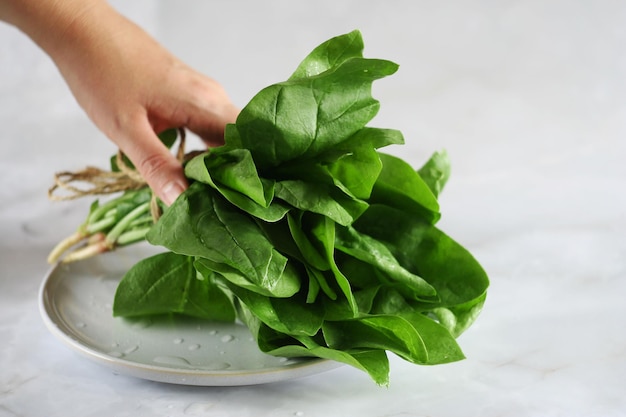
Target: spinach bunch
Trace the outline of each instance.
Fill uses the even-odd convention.
[[[435,226],[440,214],[437,197],[449,176],[449,162],[445,152],[435,153],[418,171],[401,159],[378,151],[384,146],[404,143],[400,131],[366,126],[379,110],[379,102],[370,95],[373,81],[394,73],[398,66],[390,61],[364,58],[362,36],[356,31],[329,40],[311,51],[289,79],[261,90],[241,112],[235,124],[227,126],[224,145],[196,157],[186,164],[185,174],[191,181],[190,187],[167,209],[145,237],[151,244],[163,246],[170,251],[140,261],[125,275],[116,292],[114,316],[178,313],[215,320],[240,320],[248,326],[262,351],[273,355],[321,357],[345,363],[367,372],[377,384],[388,384],[389,365],[387,350],[415,364],[440,364],[464,358],[455,338],[475,320],[485,300],[488,276],[469,252]]]

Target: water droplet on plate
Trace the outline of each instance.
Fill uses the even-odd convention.
[[[181,344],[185,341],[184,340],[183,338],[177,338],[173,340],[173,343],[176,344]]]
[[[129,354],[134,352],[138,350],[139,348],[139,346],[135,345],[130,347],[125,350],[124,349],[124,354]]]
[[[185,359],[181,357],[173,356],[158,356],[153,359],[154,362],[167,365],[186,366],[190,366],[190,363]]]
[[[117,351],[111,351],[107,353],[110,356],[116,358],[121,358],[125,355],[121,352]]]
[[[202,346],[198,344],[193,344],[188,346],[188,350],[193,351],[193,350],[197,350]]]
[[[213,336],[214,335],[215,335],[219,332],[216,330],[210,330],[208,334]]]
[[[134,328],[141,329],[146,328],[150,326],[152,323],[152,322],[149,318],[146,318],[138,320],[132,325]]]
[[[82,322],[77,322],[76,325],[77,328],[85,328],[87,326],[86,323]]]
[[[234,336],[229,334],[230,335],[226,335],[222,336],[220,340],[225,343],[227,343],[232,341],[236,338]]]

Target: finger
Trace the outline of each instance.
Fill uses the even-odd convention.
[[[235,122],[240,110],[232,105],[217,112],[213,109],[209,109],[195,106],[187,105],[189,106],[181,106],[186,117],[182,118],[173,117],[167,118],[152,117],[150,123],[154,131],[159,133],[174,127],[183,127],[196,134],[209,146],[218,146],[224,144],[224,134],[226,125]]]
[[[216,146],[224,144],[224,134],[225,126],[229,123],[234,123],[240,111],[233,105],[222,86],[213,79],[199,74],[185,66],[181,66],[168,91],[176,92],[167,100],[160,99],[153,101],[149,107],[149,115],[153,122],[164,123],[169,127],[174,126],[183,126],[199,136],[210,146]]]
[[[134,125],[126,136],[117,139],[118,145],[133,163],[140,174],[159,198],[167,205],[171,205],[174,201],[188,186],[181,164],[161,142],[146,119]]]
[[[197,134],[208,146],[218,146],[224,144],[224,133],[226,125],[235,122],[240,110],[230,103],[217,110],[204,108],[198,109],[196,113],[189,118],[188,129]]]

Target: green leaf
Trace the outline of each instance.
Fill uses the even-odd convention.
[[[213,189],[195,182],[174,202],[150,231],[146,237],[151,244],[163,246],[177,253],[206,259],[214,265],[223,265],[225,269],[235,271],[250,284],[249,288],[262,294],[280,297],[287,297],[296,293],[300,286],[300,280],[296,272],[287,266],[288,259],[277,251],[255,222],[245,213],[235,210],[217,195]]]
[[[193,266],[193,258],[168,252],[164,252],[142,260],[131,268],[125,275],[117,288],[114,300],[113,309],[114,316],[122,316],[126,317],[173,313],[178,313],[212,320],[231,321],[235,320],[235,312],[229,297],[215,285],[209,277],[199,276]]]
[[[179,134],[178,129],[168,129],[158,134],[158,137],[163,144],[169,149],[173,146],[177,139]]]
[[[309,353],[321,358],[332,360],[350,365],[367,373],[378,385],[385,386],[389,384],[389,362],[385,350],[381,349],[360,349],[338,350],[317,344],[312,338],[298,337],[297,339],[304,345]],[[287,346],[285,350],[277,349],[266,353],[270,353],[281,356],[288,356],[291,352],[292,356],[297,355],[297,346]],[[300,355],[303,353],[301,348]]]
[[[410,358],[405,359],[418,364],[429,365],[443,364],[463,360],[465,357],[458,344],[454,338],[447,329],[419,312],[404,313],[400,316],[408,321],[411,325],[420,335],[424,343],[428,357],[426,362],[414,361]]]
[[[381,287],[375,285],[362,289],[353,289],[353,295],[357,308],[358,314],[355,316],[353,309],[345,298],[330,299],[330,298],[321,300],[325,309],[325,317],[326,321],[339,321],[352,319],[356,317],[361,317],[371,313],[373,306]]]
[[[245,149],[232,149],[225,151],[215,151],[208,153],[204,159],[205,166],[212,179],[217,183],[221,184],[248,197],[258,204],[264,207],[268,207],[274,196],[273,181],[264,180],[259,177],[253,160],[249,151]]]
[[[368,128],[363,128],[347,140],[319,157],[323,160],[327,158],[329,154],[341,154],[338,158],[326,165],[329,172],[337,183],[342,183],[356,198],[368,199],[379,176],[382,168],[382,163],[376,148],[390,144],[402,143],[403,139],[399,131]]]
[[[310,267],[321,271],[330,270],[330,265],[326,257],[326,253],[319,250],[311,241],[303,226],[302,220],[303,216],[301,212],[297,219],[291,214],[287,216],[288,222],[289,230],[302,255],[302,258]]]
[[[329,347],[340,350],[345,350],[357,348],[371,348],[391,351],[408,361],[418,364],[431,365],[449,362],[464,359],[461,351],[453,337],[442,327],[433,321],[420,314],[411,313],[403,315],[377,315],[342,321],[326,322],[323,327],[324,335]]]
[[[329,279],[326,277],[327,273],[310,266],[307,266],[306,269],[308,277],[310,282],[310,286],[314,288],[316,292],[322,290],[327,297],[332,300],[337,300],[337,294],[335,290],[329,283]],[[308,300],[307,300],[307,302],[313,302]]]
[[[295,336],[314,336],[320,329],[324,320],[324,312],[319,305],[306,303],[305,295],[301,294],[297,294],[289,298],[277,298],[264,296],[247,290],[237,285],[228,285],[230,289],[240,302],[244,304],[254,316],[269,327],[280,332]]]
[[[406,162],[399,158],[386,154],[380,153],[380,157],[383,164],[383,168],[374,186],[371,198],[369,203],[378,203],[388,205],[415,215],[419,215],[426,220],[433,224],[440,218],[439,205],[435,196],[432,192],[429,187],[415,170]]]
[[[342,225],[350,224],[364,212],[368,207],[367,203],[363,201],[346,194],[334,186],[330,186],[319,183],[312,183],[299,180],[284,180],[276,183],[276,196],[290,205],[300,210],[307,211],[323,215]]]
[[[251,173],[252,178],[245,180],[236,179],[237,175],[248,176],[240,172],[251,169],[239,167],[238,173],[222,171],[218,176],[227,182],[231,180],[230,184],[225,185],[219,181],[215,181],[207,166],[207,159],[210,159],[210,154],[204,154],[195,157],[185,165],[185,174],[188,178],[208,185],[220,192],[222,196],[237,207],[253,216],[268,222],[276,222],[283,218],[289,210],[288,206],[282,202],[273,199],[274,190],[273,181],[263,179]],[[210,160],[208,164],[215,164]],[[252,199],[249,194],[254,195]]]
[[[385,351],[381,349],[360,349],[342,350],[332,349],[315,343],[309,338],[307,345],[295,344],[277,344],[273,345],[264,343],[263,339],[259,344],[261,350],[269,354],[282,357],[316,357],[330,360],[346,364],[367,373],[375,383],[381,386],[387,386],[389,383],[389,362]],[[305,339],[301,337],[297,340]]]
[[[351,58],[362,57],[362,51],[364,46],[361,33],[356,30],[349,33],[332,38],[316,47],[301,63],[290,78],[290,80],[294,80],[318,75],[338,65]]]
[[[486,299],[486,292],[474,299],[462,304],[458,304],[454,306],[436,308],[431,311],[441,325],[445,327],[454,337],[460,336],[475,321],[482,310],[482,308]]]
[[[345,297],[354,316],[358,314],[358,305],[352,291],[351,284],[347,278],[338,267],[335,260],[335,222],[328,217],[322,216],[310,216],[312,220],[312,225],[310,230],[311,238],[314,238],[313,243],[319,246],[324,254],[339,288]]]
[[[443,189],[449,178],[451,169],[449,157],[446,151],[441,151],[433,154],[429,160],[418,170],[420,176],[428,186],[432,193],[437,197]]]
[[[431,302],[437,301],[437,291],[425,280],[401,266],[391,252],[385,245],[373,238],[364,234],[360,233],[352,227],[336,227],[335,244],[335,248],[371,265],[381,271],[395,284],[397,284],[397,289],[406,295],[422,301]]]
[[[359,219],[354,225],[356,229],[384,243],[403,267],[423,278],[436,289],[440,301],[430,308],[438,306],[449,307],[469,302],[483,295],[489,285],[489,281],[484,270],[474,257],[463,247],[436,227],[401,210],[381,205],[372,205]]]
[[[244,148],[249,149],[260,172],[288,161],[302,157],[311,158],[352,136],[374,117],[378,110],[380,103],[371,97],[371,84],[375,80],[393,73],[397,70],[397,65],[388,61],[359,58],[352,58],[316,76],[291,80],[270,86],[262,90],[244,107],[238,117],[236,124],[238,135],[237,139]],[[226,137],[227,145],[231,145],[231,135]]]
[[[340,321],[326,322],[323,327],[324,337],[329,347],[340,350],[346,350],[356,348],[371,348],[391,351],[408,360],[418,363],[426,363],[428,359],[428,354],[422,338],[413,326],[405,319],[399,316],[391,315],[372,316]]]
[[[365,127],[344,141],[333,146],[311,159],[298,159],[284,163],[270,171],[274,179],[283,179],[300,180],[311,183],[319,183],[329,186],[333,185],[347,195],[354,199],[367,199],[383,167],[376,149],[387,145],[403,143],[403,137],[399,131],[388,129],[369,128]]]

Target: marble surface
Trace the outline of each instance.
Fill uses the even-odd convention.
[[[116,1],[112,3],[188,63],[222,82],[238,105],[243,106],[258,89],[287,77],[308,50],[330,37],[358,28],[364,33],[367,56],[392,59],[401,65],[398,74],[377,83],[373,91],[383,106],[373,125],[401,129],[408,144],[392,150],[417,165],[439,148],[447,149],[453,161],[453,175],[442,197],[442,228],[472,251],[487,270],[493,283],[481,318],[459,341],[468,359],[446,366],[418,367],[392,357],[391,387],[379,389],[361,372],[345,367],[290,382],[238,388],[206,388],[161,384],[118,375],[75,354],[45,329],[37,307],[37,290],[48,268],[45,258],[52,245],[76,227],[89,202],[50,203],[45,194],[55,171],[102,164],[114,148],[81,112],[49,59],[12,27],[0,25],[0,417],[34,416],[359,416],[400,417],[435,416],[626,416],[626,196],[624,184],[626,177],[626,3],[617,1],[576,2],[552,0],[464,2],[321,0],[315,2],[191,1]]]

